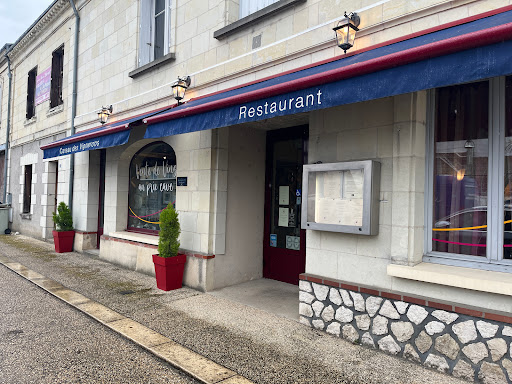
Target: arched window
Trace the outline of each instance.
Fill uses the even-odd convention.
[[[134,155],[130,163],[129,186],[128,230],[140,232],[144,232],[155,233],[159,231],[159,221],[160,213],[171,201],[175,207],[176,197],[176,156],[172,147],[165,143],[161,142],[157,142],[146,146]]]

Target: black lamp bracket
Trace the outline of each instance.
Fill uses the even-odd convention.
[[[345,17],[351,20],[356,28],[360,25],[360,16],[355,12],[350,12],[348,15],[346,11],[345,10],[344,17]]]

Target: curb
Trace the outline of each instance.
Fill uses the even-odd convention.
[[[15,262],[0,254],[0,264],[41,288],[55,297],[73,307],[127,339],[133,342],[154,355],[205,384],[253,384],[253,382],[233,371],[179,344],[151,329],[104,306],[38,273],[27,268],[22,264]]]

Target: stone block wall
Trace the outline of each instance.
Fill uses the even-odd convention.
[[[335,281],[327,281],[303,274],[299,286],[299,304],[300,322],[308,326],[368,347],[378,349],[390,354],[400,356],[429,367],[469,381],[480,380],[486,383],[512,383],[512,317],[480,312],[476,310],[461,308],[446,304],[429,302],[422,299],[350,285]]]

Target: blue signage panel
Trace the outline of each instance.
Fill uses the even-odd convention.
[[[153,124],[148,127],[144,138],[156,138],[262,120],[275,117],[300,113],[386,97],[498,76],[512,74],[512,61],[508,55],[512,50],[512,40],[434,58],[356,77],[333,82],[285,94],[181,118]]]
[[[129,138],[130,130],[124,130],[126,131],[117,132],[106,135],[75,142],[58,146],[52,148],[44,149],[44,159],[85,151],[106,148],[114,146],[126,144]]]

